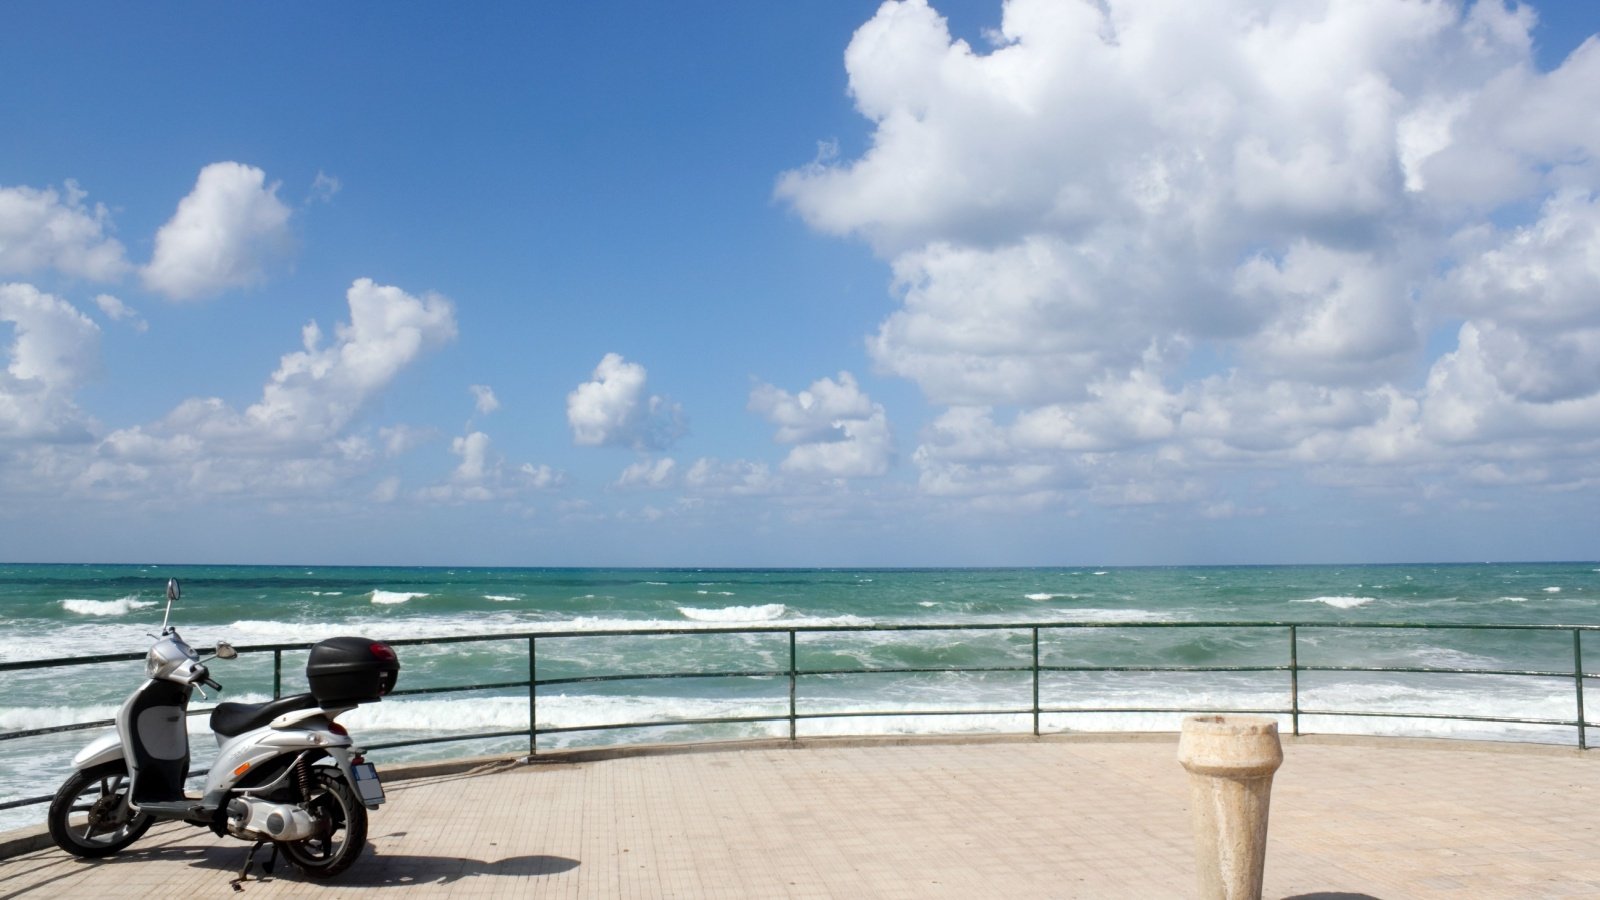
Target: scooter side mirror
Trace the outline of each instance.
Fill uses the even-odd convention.
[[[235,659],[238,655],[238,652],[232,645],[225,641],[218,641],[214,653],[217,658],[227,660]]]
[[[181,591],[177,579],[174,578],[169,580],[166,590],[166,599],[170,602],[175,602],[181,597]]]

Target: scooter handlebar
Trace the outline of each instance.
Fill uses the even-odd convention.
[[[193,675],[191,682],[196,683],[220,692],[222,690],[222,686],[210,677],[208,669],[203,665],[197,664],[194,668]]]

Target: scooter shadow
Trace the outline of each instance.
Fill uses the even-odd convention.
[[[459,857],[383,854],[369,846],[349,870],[326,881],[308,878],[280,855],[269,874],[263,871],[262,863],[270,858],[266,848],[259,852],[249,869],[247,882],[280,880],[351,887],[447,885],[469,878],[505,876],[549,876],[569,871],[582,864],[577,860],[558,856],[530,855],[487,861]],[[249,851],[248,847],[237,845],[220,845],[189,850],[178,855],[169,850],[163,856],[186,855],[188,865],[238,874]]]

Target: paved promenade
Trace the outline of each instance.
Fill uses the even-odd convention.
[[[331,883],[308,882],[287,866],[243,885],[246,897],[873,898],[1184,898],[1195,893],[1185,774],[1175,760],[1176,736],[885,742],[823,742],[484,766],[477,771],[390,782],[388,803],[373,816],[368,852],[349,872]],[[1398,740],[1285,739],[1285,761],[1275,780],[1265,887],[1270,898],[1600,897],[1600,751]],[[192,827],[159,826],[122,855],[99,863],[83,862],[51,848],[0,860],[0,898],[226,896],[248,846]]]

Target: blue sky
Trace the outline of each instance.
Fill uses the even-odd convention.
[[[46,4],[7,7],[0,52],[0,557],[10,560],[557,565],[1042,565],[1594,558],[1600,463],[1600,77],[1600,12],[1586,4],[1235,1],[1215,4],[963,0],[959,3],[657,4],[286,6]]]

